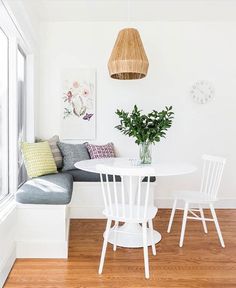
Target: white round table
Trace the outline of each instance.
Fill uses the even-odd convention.
[[[134,224],[126,223],[119,227],[117,231],[122,232],[117,234],[116,242],[118,246],[130,248],[136,248],[143,247],[142,232],[142,227],[138,224]],[[97,165],[101,164],[106,165],[110,167],[115,166],[115,167],[128,168],[138,167],[143,165],[137,165],[137,160],[126,158],[104,158],[102,159],[93,159],[81,161],[76,163],[75,166],[77,168],[89,172],[97,173]],[[159,177],[168,176],[174,176],[188,174],[193,173],[197,168],[193,165],[186,163],[152,163],[144,166],[147,167],[151,167],[155,172],[155,176]],[[158,231],[154,230],[153,232],[154,242],[157,243],[161,240],[161,235]],[[112,245],[114,242],[114,234],[113,229],[109,235],[108,243],[109,241]],[[150,231],[148,228],[147,237],[149,247],[151,244]]]

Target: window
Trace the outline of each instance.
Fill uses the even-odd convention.
[[[24,165],[23,158],[21,152],[21,147],[20,149],[21,142],[26,140],[26,57],[22,49],[18,45],[17,54],[17,88],[18,110],[18,127],[17,131],[18,145],[18,186],[25,182],[26,178],[26,171]]]
[[[8,168],[9,164],[8,145],[8,87],[8,58],[9,60],[8,53],[8,38],[4,32],[0,27],[0,86],[0,201],[8,192],[8,175],[9,173]]]
[[[25,41],[23,32],[19,28],[17,24],[11,16],[11,13],[1,0],[0,1],[0,209],[7,199],[11,199],[17,189],[26,179],[26,173],[21,153],[20,145],[22,141],[30,140],[31,142],[34,138],[34,126],[33,115],[34,111],[33,94],[33,82],[34,66],[32,50],[30,44],[31,40]],[[30,73],[27,73],[28,69],[30,69]],[[32,121],[27,121],[29,117]],[[30,97],[27,98],[29,93]]]

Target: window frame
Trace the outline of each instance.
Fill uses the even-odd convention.
[[[2,126],[2,132],[1,130],[2,139],[6,139],[0,144],[3,146],[3,152],[7,152],[8,153],[3,153],[1,161],[2,161],[2,171],[6,172],[2,174],[4,180],[1,182],[5,184],[0,186],[2,186],[2,190],[0,193],[0,202],[2,201],[8,196],[9,192],[9,69],[10,71],[9,62],[9,38],[7,34],[1,26],[0,25],[0,29],[2,33],[6,36],[7,40],[7,80],[7,88],[6,90],[7,94],[2,100],[2,116],[1,114],[2,119],[1,120],[3,125]],[[6,192],[2,191],[5,190]]]
[[[8,68],[9,66],[8,75],[8,117],[8,147],[9,153],[8,162],[9,160],[8,169],[9,170],[8,177],[8,193],[0,201],[0,209],[7,199],[8,198],[13,198],[18,188],[18,146],[18,134],[17,130],[18,126],[18,103],[17,98],[18,94],[17,87],[17,50],[20,46],[26,57],[26,125],[26,141],[34,141],[34,68],[34,54],[32,53],[33,49],[32,43],[28,41],[14,17],[14,16],[5,4],[0,0],[0,27],[4,32],[8,38]]]
[[[18,187],[19,187],[24,183],[27,178],[26,169],[25,171],[24,163],[20,163],[21,158],[22,160],[22,156],[18,155],[21,154],[20,148],[19,137],[19,107],[23,108],[24,109],[20,109],[23,114],[23,133],[24,131],[23,137],[24,138],[20,140],[26,141],[27,139],[27,87],[27,58],[26,54],[20,44],[18,42],[17,49],[17,105],[17,121],[18,119],[17,126],[17,145],[18,149],[17,158],[18,171],[17,175],[18,183]],[[18,54],[19,52],[24,59],[24,83],[23,88],[21,92],[23,93],[23,97],[19,98],[19,90],[18,67],[19,62],[18,61]],[[20,177],[20,173],[21,175],[21,180]]]

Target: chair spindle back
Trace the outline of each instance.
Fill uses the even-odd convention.
[[[100,174],[101,183],[105,209],[108,213],[109,217],[113,219],[121,219],[120,221],[128,219],[138,220],[142,221],[142,220],[146,219],[148,210],[150,191],[150,177],[155,175],[154,170],[150,168],[146,167],[124,168],[117,168],[104,165],[97,165],[97,170]],[[148,181],[142,182],[142,181],[145,176]]]
[[[203,155],[202,157],[203,163],[203,169],[202,174],[201,187],[200,189],[201,193],[207,194],[213,198],[216,198],[219,189],[226,160],[225,158],[207,155]]]

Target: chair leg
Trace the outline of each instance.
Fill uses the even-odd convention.
[[[147,223],[145,222],[146,223],[142,223],[143,240],[143,246],[144,260],[145,276],[148,280],[149,276],[149,265],[148,254],[147,237]]]
[[[203,208],[199,205],[199,209],[201,218],[202,218],[202,222],[203,228],[205,233],[208,233],[206,222],[204,216]]]
[[[104,234],[104,238],[102,250],[100,262],[99,269],[98,273],[101,274],[102,274],[104,263],[106,252],[107,245],[109,232],[111,224],[111,220],[109,219],[107,220],[106,229]]]
[[[175,213],[177,203],[177,199],[175,199],[173,205],[170,218],[167,231],[169,234],[170,232],[173,221]]]
[[[185,204],[183,218],[182,224],[181,235],[179,245],[181,248],[183,245],[184,238],[186,225],[188,212],[189,203],[187,201]]]
[[[221,244],[222,247],[225,248],[224,240],[223,239],[219,224],[217,218],[215,211],[215,210],[212,203],[210,203],[210,207],[211,213],[212,214],[216,229],[218,234],[219,240]]]
[[[113,251],[116,251],[117,245],[116,246],[117,240],[117,230],[119,223],[118,221],[115,221],[114,230],[114,238]]]
[[[153,255],[156,255],[156,249],[154,241],[153,232],[153,226],[152,219],[148,221],[148,223],[150,230],[151,236],[152,250]]]

